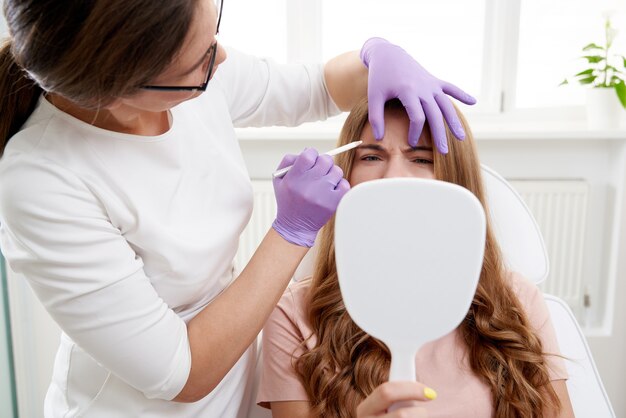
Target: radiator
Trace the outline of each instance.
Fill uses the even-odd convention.
[[[584,298],[584,286],[582,282],[582,271],[583,249],[588,193],[588,184],[583,180],[509,180],[510,184],[518,191],[529,207],[541,229],[550,259],[550,273],[548,279],[540,285],[543,291],[564,299],[575,312],[581,308]],[[253,181],[254,191],[254,208],[251,220],[241,237],[239,251],[235,260],[238,267],[245,266],[270,226],[275,216],[276,207],[271,181],[260,181]]]
[[[509,180],[510,184],[518,191],[533,214],[542,232],[550,262],[550,271],[547,280],[540,285],[543,291],[557,296],[566,301],[575,312],[579,312],[584,300],[584,289],[582,269],[584,239],[589,189],[588,183],[583,180]]]

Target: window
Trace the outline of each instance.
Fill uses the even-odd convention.
[[[516,107],[523,108],[580,105],[584,104],[584,90],[577,85],[557,87],[563,79],[572,76],[585,68],[585,61],[579,58],[582,54],[582,48],[592,42],[603,46],[605,37],[604,32],[604,20],[599,6],[589,10],[589,2],[585,0],[554,1],[550,2],[539,0],[522,0],[521,5],[519,39],[519,52],[516,89]],[[616,13],[612,18],[612,26],[621,29],[611,50],[626,55],[626,22],[623,14]]]
[[[541,109],[543,116],[548,108],[556,109],[584,105],[584,89],[577,85],[558,87],[563,79],[577,73],[584,63],[579,57],[583,46],[593,41],[603,42],[603,9],[614,9],[613,24],[620,32],[614,46],[614,52],[626,55],[626,6],[618,0],[600,0],[591,7],[587,0],[554,0],[550,2],[539,0],[477,0],[470,2],[459,0],[444,0],[425,2],[410,0],[287,0],[269,0],[261,3],[251,0],[229,0],[225,6],[222,42],[255,54],[272,56],[279,61],[323,62],[342,52],[357,49],[371,36],[381,36],[403,47],[430,71],[439,77],[458,85],[479,99],[479,105],[470,109],[494,114],[522,109]]]
[[[287,62],[287,28],[286,5],[288,0],[225,0],[220,31],[220,40],[223,44],[235,47],[244,52],[260,56],[269,56],[280,62]]]
[[[434,2],[417,2],[413,0],[387,0],[383,2],[376,0],[324,0],[322,6],[322,57],[325,61],[343,52],[360,48],[365,40],[373,36],[380,36],[403,47],[432,73],[463,88],[474,96],[480,96],[482,71],[485,1],[441,0]]]

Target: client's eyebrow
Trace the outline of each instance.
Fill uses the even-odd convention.
[[[374,150],[376,151],[387,152],[386,148],[378,144],[365,144],[357,147],[357,150],[364,149]],[[408,153],[418,151],[428,151],[432,152],[432,147],[420,145],[413,147],[408,147],[401,152]]]

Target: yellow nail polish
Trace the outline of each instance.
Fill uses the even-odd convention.
[[[427,399],[432,400],[436,399],[437,395],[436,391],[428,387],[427,386],[424,390],[424,394]]]

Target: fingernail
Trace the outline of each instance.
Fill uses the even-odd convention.
[[[437,394],[436,391],[428,387],[425,387],[424,391],[424,395],[427,399],[432,400],[436,399],[437,398]]]

